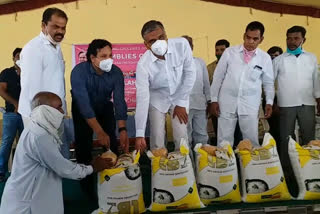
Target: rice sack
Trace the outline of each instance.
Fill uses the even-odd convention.
[[[180,143],[180,152],[172,152],[167,155],[167,157],[163,156],[155,156],[150,150],[147,154],[151,160],[152,170],[152,202],[150,206],[150,211],[159,211],[183,209],[190,209],[199,208],[203,207],[199,197],[197,188],[192,164],[191,160],[189,156],[189,150],[187,142],[185,139],[182,139]]]
[[[99,173],[98,174],[98,182],[97,186],[98,190],[98,197],[99,209],[92,213],[99,214],[137,214],[145,212],[145,207],[143,198],[142,183],[140,172],[140,168],[138,163],[140,156],[139,152],[134,151],[132,154],[125,154],[118,157],[114,168],[105,170]]]
[[[241,202],[241,197],[239,187],[238,174],[236,160],[235,155],[230,144],[227,142],[222,142],[220,148],[208,145],[197,144],[194,149],[196,153],[196,165],[197,171],[196,175],[198,187],[199,195],[202,202],[206,205],[219,202],[232,203]]]
[[[241,141],[237,149],[240,160],[241,175],[242,189],[242,200],[245,202],[263,202],[281,200],[290,200],[291,198],[285,180],[279,157],[277,152],[276,143],[272,136],[267,132],[264,137],[262,147],[254,148],[249,145],[250,141],[246,141],[247,145],[243,146]],[[242,147],[244,149],[239,149]]]
[[[298,185],[299,189],[299,193],[297,199],[306,200],[313,200],[320,199],[320,145],[319,141],[312,141],[306,146],[301,146],[290,137],[288,148],[289,155],[291,163]]]

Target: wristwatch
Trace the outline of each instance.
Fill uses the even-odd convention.
[[[126,127],[122,127],[118,129],[119,134],[121,131],[127,131]]]

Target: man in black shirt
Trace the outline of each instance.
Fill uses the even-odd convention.
[[[0,149],[0,182],[5,181],[5,175],[8,170],[8,160],[10,156],[11,148],[15,137],[18,130],[19,136],[23,129],[23,124],[21,116],[17,111],[18,109],[18,102],[20,94],[21,89],[20,84],[20,70],[19,63],[21,48],[16,48],[13,52],[13,56],[14,66],[10,68],[3,70],[0,75],[0,95],[5,101],[5,112],[3,115],[3,120],[2,141]]]

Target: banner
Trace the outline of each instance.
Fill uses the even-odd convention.
[[[129,110],[134,110],[136,106],[136,89],[135,85],[136,77],[136,67],[139,60],[146,50],[146,47],[141,42],[137,44],[112,44],[112,51],[114,63],[116,65],[122,70],[124,76],[125,86],[125,99]],[[75,44],[72,48],[72,63],[73,67],[79,63],[87,60],[86,56],[86,52],[89,44]]]

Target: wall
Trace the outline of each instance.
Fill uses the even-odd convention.
[[[142,42],[140,31],[143,24],[147,21],[154,19],[162,21],[169,37],[175,37],[186,34],[194,37],[194,55],[202,58],[208,63],[215,59],[214,48],[215,41],[222,38],[228,39],[233,45],[242,43],[242,38],[246,25],[251,21],[257,20],[264,23],[266,30],[265,35],[265,39],[260,47],[265,50],[274,45],[278,45],[285,48],[285,34],[287,29],[294,25],[301,25],[306,27],[307,31],[307,41],[304,47],[309,51],[315,53],[319,58],[320,52],[317,38],[320,33],[320,19],[308,18],[304,16],[283,15],[264,12],[250,9],[205,2],[198,0],[97,0],[79,0],[81,1],[70,3],[53,5],[65,11],[69,17],[69,22],[67,26],[67,33],[65,39],[62,44],[62,48],[66,63],[66,84],[68,107],[70,114],[70,92],[71,53],[71,44],[88,43],[95,38],[104,38],[114,43],[129,43]],[[0,16],[1,39],[0,44],[1,49],[0,54],[1,63],[0,70],[12,65],[12,52],[15,47],[22,46],[31,39],[39,34],[40,30],[42,13],[44,8],[40,9],[13,14]]]

